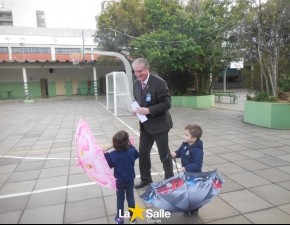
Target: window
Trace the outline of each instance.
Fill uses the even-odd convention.
[[[4,8],[4,3],[0,3],[0,8]]]
[[[0,53],[8,53],[8,47],[0,47]]]
[[[55,51],[56,54],[66,54],[77,53],[81,53],[81,48],[56,48]]]
[[[23,47],[12,47],[12,53],[24,53],[22,52],[26,53],[39,54],[49,54],[51,53],[51,49],[49,48],[41,48],[27,47],[21,48]]]

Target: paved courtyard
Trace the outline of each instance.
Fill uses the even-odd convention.
[[[113,224],[116,211],[116,197],[115,192],[94,183],[84,172],[81,167],[75,166],[77,162],[74,138],[76,128],[81,118],[87,121],[97,141],[104,148],[111,147],[111,139],[117,130],[125,129],[135,141],[135,145],[138,150],[139,126],[137,117],[132,116],[116,117],[105,108],[106,102],[103,95],[98,100],[91,98],[64,98],[37,100],[33,103],[24,103],[18,100],[10,101],[0,100],[0,224],[42,224],[46,223],[63,224]],[[219,224],[223,223],[234,224],[289,224],[290,220],[290,130],[278,130],[265,128],[243,123],[243,103],[246,93],[237,89],[238,104],[229,104],[229,100],[225,97],[221,103],[216,103],[215,107],[207,109],[195,109],[180,107],[174,107],[170,110],[174,124],[174,128],[170,130],[170,148],[173,152],[180,146],[185,126],[191,123],[199,124],[203,129],[204,153],[203,172],[217,169],[220,176],[226,180],[219,194],[210,202],[200,209],[198,216],[190,217],[184,217],[182,213],[173,213],[169,219],[161,219],[160,222],[166,224]],[[156,148],[153,148],[151,154],[153,181],[162,181],[164,176]],[[156,211],[150,204],[143,202],[139,196],[145,192],[146,188],[135,191],[135,198],[141,208],[151,208]],[[136,223],[141,224],[150,223],[147,219],[143,220],[138,218]],[[139,181],[138,159],[135,168],[137,176],[135,182]],[[124,223],[130,223],[127,218]]]

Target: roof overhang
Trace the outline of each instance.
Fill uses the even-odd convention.
[[[0,69],[4,69],[25,68],[76,68],[80,67],[84,68],[101,67],[101,63],[100,63],[95,60],[90,60],[83,62],[78,63],[80,64],[73,65],[73,63],[72,62],[68,60],[64,61],[58,60],[0,60]]]

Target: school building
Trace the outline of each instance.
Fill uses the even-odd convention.
[[[125,71],[124,63],[117,58],[114,64],[106,64],[98,62],[100,55],[90,54],[85,54],[83,63],[73,65],[72,61],[71,54],[78,57],[82,51],[82,46],[88,51],[97,51],[97,44],[94,38],[95,30],[68,29],[35,27],[28,27],[0,26],[0,98],[23,98],[32,94],[34,98],[64,96],[71,96],[79,94],[84,95],[90,94],[95,95],[106,93],[106,87],[105,80],[107,74],[113,71]]]

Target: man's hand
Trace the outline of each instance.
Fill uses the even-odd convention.
[[[135,112],[141,115],[145,115],[150,114],[149,108],[141,107],[137,107],[139,108],[136,108]]]

